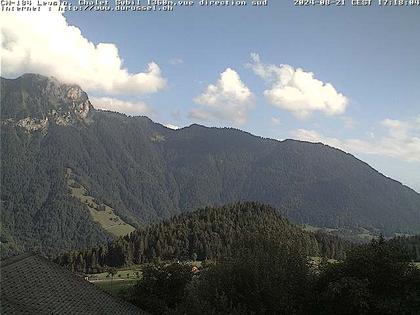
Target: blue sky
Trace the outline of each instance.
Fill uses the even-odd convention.
[[[25,48],[49,57],[41,63],[6,56],[2,63],[5,76],[15,76],[24,71],[36,71],[70,81],[76,81],[89,92],[95,106],[113,109],[132,114],[146,114],[159,123],[180,127],[196,123],[212,126],[234,126],[261,136],[278,139],[292,138],[326,143],[340,148],[367,162],[379,171],[420,191],[420,36],[420,7],[352,7],[349,3],[344,7],[294,7],[292,1],[271,1],[267,7],[208,7],[176,8],[174,12],[126,13],[68,13],[55,19],[44,17],[41,24],[32,18],[37,27],[22,27],[22,31],[10,30]],[[31,42],[43,29],[56,30],[56,35],[43,35],[36,41]],[[69,66],[65,71],[53,63],[67,54],[67,59],[61,62]],[[47,50],[55,49],[60,43],[68,48],[59,55]],[[98,59],[115,66],[102,69]],[[37,51],[34,47],[41,42],[46,42]],[[111,46],[98,47],[99,43],[111,43]],[[78,61],[71,59],[80,50]],[[49,41],[55,43],[54,48],[48,48]],[[96,81],[88,78],[97,73]],[[79,32],[69,26],[78,27]],[[112,81],[108,77],[118,78]]]

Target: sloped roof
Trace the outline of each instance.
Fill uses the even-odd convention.
[[[0,280],[1,302],[0,314],[4,315],[13,314],[76,314],[80,315],[87,314],[91,315],[122,314],[143,314],[138,308],[103,291],[94,285],[79,277],[62,267],[42,257],[29,253],[7,259],[1,262],[1,276]]]

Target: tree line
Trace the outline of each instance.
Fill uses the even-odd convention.
[[[113,242],[86,250],[68,252],[58,257],[55,261],[74,271],[91,273],[100,271],[107,267],[119,267],[158,261],[185,261],[193,258],[201,261],[210,260],[218,260],[231,256],[236,241],[248,235],[267,233],[285,245],[301,249],[306,256],[322,256],[335,259],[343,259],[348,249],[352,247],[351,243],[334,236],[319,232],[314,233],[304,231],[298,227],[291,224],[273,208],[263,204],[252,202],[230,204],[222,207],[209,207],[186,214],[179,215],[136,231]]]
[[[263,233],[257,235],[249,236],[237,241],[231,256],[216,263],[203,265],[197,273],[191,272],[191,266],[177,263],[167,264],[152,264],[143,270],[143,277],[136,285],[123,293],[122,297],[151,314],[302,314],[378,315],[395,314],[411,315],[420,314],[420,270],[410,263],[409,253],[394,243],[386,241],[382,238],[365,245],[359,245],[351,249],[345,259],[339,262],[331,263],[324,260],[318,265],[310,264],[301,248],[288,246],[268,234]]]
[[[405,249],[409,254],[410,259],[417,262],[420,262],[420,235],[414,235],[410,236],[399,236],[394,238],[390,240],[389,241],[397,246]]]

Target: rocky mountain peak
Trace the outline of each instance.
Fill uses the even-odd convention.
[[[49,125],[52,123],[59,125],[71,125],[89,122],[94,109],[90,102],[87,94],[77,85],[63,83],[52,77],[48,77],[37,74],[25,74],[15,79],[7,79],[1,78],[1,89],[5,92],[1,94],[1,116],[2,124],[12,124],[24,128],[30,132],[41,130],[47,130]]]

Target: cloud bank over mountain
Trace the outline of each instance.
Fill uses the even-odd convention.
[[[420,115],[414,119],[405,121],[392,119],[387,118],[380,122],[380,126],[385,129],[385,132],[380,134],[370,133],[369,139],[350,138],[346,139],[341,139],[326,136],[314,130],[302,129],[295,130],[292,134],[296,139],[314,142],[321,142],[348,152],[385,156],[401,159],[407,161],[415,161],[420,162]]]
[[[111,43],[101,43],[95,44],[84,37],[79,28],[68,24],[65,17],[60,12],[38,12],[34,14],[30,12],[22,12],[6,13],[2,12],[0,16],[2,34],[1,41],[2,75],[6,77],[15,77],[24,73],[33,72],[55,77],[64,82],[80,84],[83,88],[89,91],[97,91],[109,94],[143,94],[154,93],[166,87],[166,81],[158,64],[152,61],[147,64],[143,72],[131,73],[125,68],[117,46]]]

